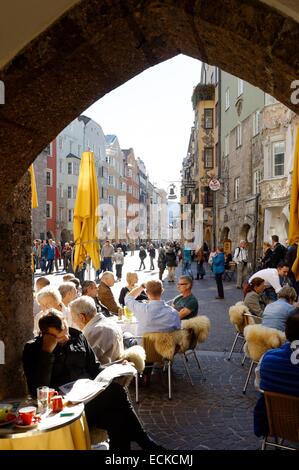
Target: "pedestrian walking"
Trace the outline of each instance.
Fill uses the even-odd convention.
[[[144,269],[146,269],[145,265],[144,260],[147,256],[147,254],[143,246],[140,246],[139,255],[140,261],[140,265],[139,270]]]
[[[222,247],[218,247],[216,251],[216,255],[213,257],[212,262],[212,270],[215,275],[216,283],[218,292],[218,296],[214,297],[217,299],[224,299],[224,294],[222,278],[225,268],[225,262],[224,251]]]
[[[175,282],[175,273],[177,265],[177,256],[173,245],[171,244],[170,244],[166,246],[166,265],[168,269],[168,282]]]
[[[195,257],[197,265],[196,264],[197,270],[197,274],[196,279],[198,280],[200,279],[198,278],[203,279],[205,274],[206,274],[204,266],[205,257],[203,247],[198,247],[195,253]]]
[[[150,270],[154,270],[155,269],[153,260],[155,259],[155,249],[153,245],[154,244],[150,244],[148,251],[150,259]]]
[[[159,249],[158,253],[158,262],[157,260],[159,271],[159,279],[162,281],[164,270],[165,272],[166,266],[166,252],[162,245]]]
[[[116,252],[113,257],[113,261],[115,262],[116,276],[118,281],[120,281],[122,277],[122,270],[124,262],[124,255],[122,249],[122,247],[118,247]]]
[[[243,282],[247,276],[248,253],[248,251],[246,248],[246,242],[245,240],[241,240],[239,245],[240,246],[236,248],[234,253],[233,260],[237,265],[237,288],[241,289],[242,287]]]

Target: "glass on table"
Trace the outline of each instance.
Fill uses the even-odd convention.
[[[37,388],[37,396],[38,412],[42,414],[47,412],[48,408],[49,396],[49,387],[45,386],[43,386]]]
[[[124,310],[125,317],[127,322],[131,322],[131,321],[133,317],[134,316],[132,311],[127,307],[125,305]]]

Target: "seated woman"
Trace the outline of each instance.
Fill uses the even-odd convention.
[[[120,292],[119,299],[119,303],[123,308],[125,304],[125,303],[124,299],[128,292],[129,292],[137,286],[138,282],[138,278],[137,273],[132,272],[128,272],[126,276],[127,284],[127,286],[122,288]],[[134,300],[140,301],[147,300],[148,300],[148,298],[144,291]]]
[[[265,288],[265,282],[262,278],[256,277],[250,282],[246,288],[246,294],[244,299],[244,303],[248,308],[251,314],[261,317],[263,313],[265,306],[262,296],[262,294]]]

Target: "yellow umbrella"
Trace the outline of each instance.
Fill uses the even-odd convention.
[[[36,185],[34,169],[33,164],[31,164],[29,168],[30,175],[31,181],[31,197],[32,195],[31,202],[31,207],[33,208],[37,208],[38,206],[38,201]]]
[[[99,243],[96,234],[96,229],[99,218],[97,214],[99,199],[98,188],[94,156],[93,152],[84,152],[81,160],[77,194],[75,203],[73,229],[75,245],[74,266],[74,272],[77,267],[81,266],[85,260],[87,255],[89,255],[96,270],[100,267]]]
[[[289,244],[292,245],[296,242],[298,242],[299,236],[299,126],[298,124],[296,143],[295,147],[294,162],[292,177],[292,188],[291,192],[290,213],[289,236]],[[297,281],[299,281],[299,246],[297,252],[297,257],[292,267],[293,272]]]

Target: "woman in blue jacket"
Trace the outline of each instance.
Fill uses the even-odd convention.
[[[216,299],[224,299],[224,292],[223,287],[222,278],[225,268],[225,259],[224,255],[223,248],[218,247],[216,251],[217,254],[213,257],[212,269],[215,276],[217,287],[218,293],[218,297],[217,295]]]

